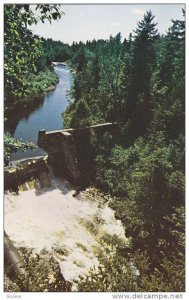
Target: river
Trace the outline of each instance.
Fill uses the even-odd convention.
[[[20,190],[17,194],[8,192],[5,193],[4,210],[4,228],[13,243],[15,247],[25,247],[32,250],[34,255],[45,249],[52,255],[59,264],[62,273],[65,279],[72,282],[81,275],[86,275],[91,267],[97,267],[99,263],[99,255],[104,256],[104,240],[108,237],[112,238],[116,236],[126,245],[128,241],[125,237],[123,226],[120,221],[115,219],[114,212],[108,205],[107,199],[98,196],[98,191],[91,187],[75,196],[75,190],[65,179],[55,177],[51,172],[50,186],[46,187],[42,187],[38,186],[24,190]],[[53,69],[60,78],[55,90],[47,95],[37,109],[33,110],[27,118],[21,118],[18,123],[13,134],[17,138],[21,138],[25,141],[31,141],[36,144],[39,129],[54,130],[63,128],[61,114],[65,110],[69,103],[67,93],[73,83],[73,78],[69,68],[65,66],[58,65]],[[19,152],[12,156],[13,160],[44,154],[43,150],[39,148],[35,151]],[[73,285],[72,290],[77,290],[77,287]]]
[[[63,123],[61,113],[64,112],[69,104],[69,99],[68,92],[71,88],[73,81],[73,77],[71,71],[68,66],[59,64],[54,67],[54,72],[58,75],[59,79],[59,83],[57,85],[55,90],[48,93],[44,98],[45,99],[40,99],[38,107],[34,110],[30,112],[28,116],[21,116],[21,117],[17,124],[13,134],[14,137],[26,141],[32,142],[37,146],[38,132],[40,129],[51,130],[57,130],[63,128]],[[35,151],[29,150],[25,152],[19,151],[11,156],[11,161],[31,157],[43,155],[45,154],[43,150],[38,147]],[[20,107],[21,111],[23,109]]]
[[[19,191],[18,195],[7,193],[5,195],[5,230],[15,247],[26,247],[36,253],[40,254],[43,249],[47,250],[58,262],[62,273],[65,279],[71,282],[79,277],[79,275],[86,275],[91,267],[97,267],[99,263],[98,257],[104,255],[104,241],[108,237],[113,237],[117,236],[122,243],[126,245],[127,241],[124,234],[124,229],[120,221],[115,219],[113,210],[109,207],[106,201],[96,193],[95,189],[91,188],[82,192],[76,197],[72,197],[75,191],[68,182],[54,177],[51,181],[51,186],[47,188],[37,189],[31,189],[24,191]]]

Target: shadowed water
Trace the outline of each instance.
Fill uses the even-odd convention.
[[[71,87],[73,82],[73,78],[70,69],[66,66],[58,65],[53,68],[55,72],[59,77],[59,82],[57,85],[55,90],[51,92],[43,99],[39,101],[39,105],[36,109],[31,111],[29,115],[27,112],[27,116],[21,114],[21,118],[18,123],[14,132],[14,138],[20,138],[24,141],[32,142],[37,145],[38,132],[40,129],[51,130],[57,130],[63,128],[63,124],[61,114],[66,108],[69,104],[67,94]],[[26,152],[19,151],[11,156],[11,161],[45,154],[44,151],[39,148],[34,151],[30,150]],[[19,109],[22,110],[22,107]]]

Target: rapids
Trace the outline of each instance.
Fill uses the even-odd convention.
[[[25,191],[19,191],[18,194],[12,194],[8,191],[5,195],[4,207],[5,213],[5,230],[16,247],[23,247],[32,248],[34,253],[39,253],[43,249],[49,251],[59,263],[61,271],[65,279],[72,282],[74,279],[78,279],[79,275],[85,275],[91,267],[99,265],[98,253],[104,249],[101,243],[102,238],[107,235],[116,235],[125,243],[127,242],[124,233],[124,229],[120,221],[116,220],[114,216],[114,211],[108,206],[108,202],[101,197],[95,197],[95,189],[92,189],[92,195],[90,188],[84,192],[80,192],[77,196],[71,185],[65,180],[53,177],[51,181],[50,187],[34,189],[29,189]]]

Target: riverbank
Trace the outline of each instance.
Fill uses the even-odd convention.
[[[21,104],[19,103],[29,104],[30,101],[35,98],[39,98],[41,96],[45,93],[55,89],[56,85],[59,81],[59,77],[58,76],[54,71],[47,68],[45,70],[41,71],[37,74],[31,74],[26,78],[23,81],[24,87],[25,85],[24,95],[21,96],[16,98],[7,99],[5,106],[6,109],[10,109],[16,105]]]
[[[13,119],[20,119],[20,112],[22,116],[23,114],[23,108],[25,112],[26,117],[30,111],[35,109],[41,102],[41,100],[45,94],[55,89],[58,82],[59,82],[59,78],[57,74],[53,71],[47,68],[43,71],[41,71],[37,74],[31,74],[24,80],[25,90],[25,96],[21,97],[14,98],[8,99],[5,102],[5,111],[4,115],[5,119],[5,130],[7,130],[7,124],[13,121],[11,120]],[[22,109],[19,108],[22,107]]]
[[[36,75],[32,74],[29,76],[26,82],[28,84],[28,88],[27,91],[28,97],[33,95],[37,96],[41,95],[41,94],[55,89],[57,82],[58,84],[59,78],[52,70],[47,69],[44,71],[38,72],[40,73]]]
[[[38,131],[43,128],[47,130],[53,130],[62,129],[63,125],[62,121],[61,112],[65,110],[69,103],[69,98],[67,94],[71,87],[73,80],[69,67],[65,66],[54,66],[54,72],[47,71],[47,76],[43,73],[44,76],[38,76],[40,77],[38,81],[40,86],[43,85],[43,91],[40,96],[35,96],[36,87],[31,97],[21,99],[17,99],[13,102],[9,101],[9,106],[6,112],[7,121],[5,123],[5,131],[10,133],[13,137],[18,139],[22,138],[23,141],[28,141],[32,142],[37,146]],[[39,155],[43,155],[44,153],[41,149],[37,148],[35,152],[33,151],[28,151],[24,153],[19,151],[15,154],[11,156],[11,160],[15,160],[28,157]],[[41,84],[41,82],[46,82],[49,77],[48,84]],[[55,86],[56,85],[55,89],[49,92],[47,92]],[[35,76],[34,80],[37,81],[38,77]],[[32,81],[31,79],[31,85],[33,86]]]

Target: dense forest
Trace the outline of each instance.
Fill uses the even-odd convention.
[[[93,137],[91,142],[95,151],[96,175],[98,185],[106,192],[113,196],[111,205],[115,210],[119,219],[124,223],[126,235],[131,239],[131,254],[141,270],[141,265],[146,260],[145,267],[141,273],[143,280],[139,283],[140,289],[146,290],[179,291],[184,289],[184,151],[185,69],[184,53],[185,41],[185,26],[184,21],[174,20],[166,35],[158,35],[157,25],[153,21],[154,17],[151,11],[148,11],[128,39],[122,41],[120,32],[114,37],[110,36],[109,40],[100,40],[72,45],[73,53],[71,62],[76,72],[72,96],[74,100],[64,114],[64,122],[67,127],[78,127],[107,122],[120,122],[120,134],[119,141],[107,133],[100,142]],[[105,266],[106,270],[106,284],[114,287],[117,269],[113,268],[114,263],[122,265],[120,258],[114,257],[110,267],[113,273],[111,277],[108,271],[109,266]],[[119,282],[125,282],[126,274],[122,273],[119,266]],[[100,278],[93,274],[92,278],[98,282],[100,289],[104,290]],[[88,281],[80,285],[88,291],[92,287]],[[143,256],[139,260],[134,253]],[[125,291],[123,285],[120,290]]]
[[[103,260],[98,271],[92,269],[88,276],[80,279],[78,285],[81,291],[155,291],[176,292],[185,290],[185,241],[184,237],[185,221],[184,197],[185,185],[185,156],[184,152],[185,120],[185,22],[181,20],[172,20],[172,25],[164,35],[160,35],[152,11],[147,11],[127,40],[118,33],[115,37],[110,36],[108,40],[97,40],[75,43],[70,46],[59,41],[40,39],[32,34],[27,28],[28,24],[35,21],[28,7],[21,11],[19,6],[13,5],[5,8],[6,28],[10,31],[5,38],[5,93],[7,106],[21,98],[29,89],[28,85],[23,79],[32,73],[36,75],[47,70],[53,61],[66,61],[74,71],[74,83],[71,93],[70,105],[63,115],[63,121],[66,128],[77,128],[107,122],[116,122],[120,132],[119,137],[115,137],[109,133],[105,133],[100,141],[93,135],[90,140],[91,157],[94,169],[92,182],[102,191],[111,197],[110,205],[116,212],[116,216],[125,225],[125,234],[129,242],[127,248],[121,246],[118,240],[111,240],[112,246],[116,250],[107,260]],[[61,16],[57,7],[41,6],[42,20],[46,18],[56,19]],[[8,148],[7,152],[15,151],[15,143],[11,136],[6,136]],[[140,272],[140,276],[135,276],[128,271],[131,261]],[[12,22],[17,22],[19,30],[15,33],[15,24],[13,29],[10,24],[10,13]],[[19,42],[20,47],[12,54],[14,44]],[[34,50],[28,56],[27,46]],[[32,146],[27,144],[20,148]]]

